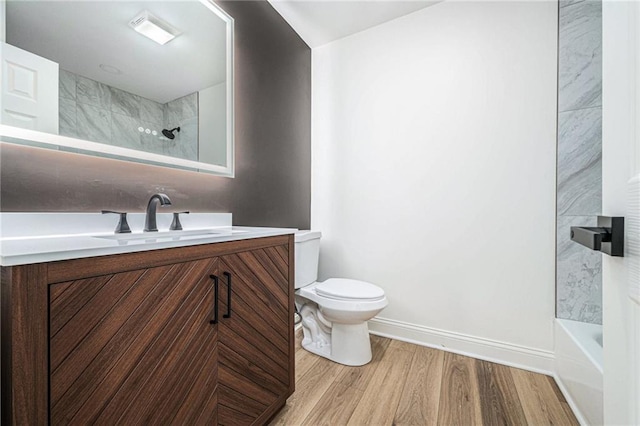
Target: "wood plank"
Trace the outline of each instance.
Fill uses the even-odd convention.
[[[522,425],[527,424],[526,418],[518,397],[517,390],[510,369],[505,366],[481,360],[475,360],[478,386],[481,397],[481,407],[483,423],[489,425]]]
[[[277,246],[280,247],[279,253],[281,253],[283,247],[285,247],[288,255],[288,299],[289,297],[288,306],[288,329],[289,351],[288,355],[289,363],[289,375],[290,381],[288,393],[285,398],[285,399],[295,391],[295,379],[296,375],[295,356],[295,344],[296,340],[294,335],[295,323],[295,275],[295,236],[292,234],[288,236],[288,246]]]
[[[554,391],[556,397],[560,403],[568,417],[571,421],[573,425],[579,425],[576,417],[566,399],[562,393],[555,380],[552,376],[546,376],[550,386]]]
[[[256,249],[287,244],[290,236],[284,235],[227,242],[215,243],[131,253],[61,261],[48,263],[48,278],[50,284],[97,276],[142,269],[209,258]]]
[[[77,412],[88,398],[107,400],[116,392],[147,348],[165,327],[172,317],[166,314],[177,306],[183,306],[192,290],[188,285],[181,285],[180,276],[187,275],[191,268],[191,264],[181,264],[172,266],[171,272],[164,276],[161,282],[155,287],[158,291],[148,297],[144,302],[119,330],[110,343],[102,350],[74,383],[71,389],[61,398],[56,398],[64,405],[71,404],[66,408],[55,407],[54,418],[58,418],[57,410],[67,411],[71,415]]]
[[[297,425],[301,424],[334,381],[344,370],[344,366],[340,364],[335,363],[319,356],[317,361],[300,379],[297,384],[297,391],[288,399],[286,404],[283,408],[274,418],[271,423],[273,425]]]
[[[86,305],[71,318],[57,334],[51,336],[51,356],[50,367],[54,375],[63,362],[68,356],[72,355],[71,361],[65,364],[76,370],[74,362],[88,362],[95,357],[87,353],[85,358],[83,351],[75,352],[74,350],[83,340],[87,339],[86,345],[98,351],[102,346],[87,342],[107,342],[112,335],[117,331],[113,323],[106,323],[102,320],[109,315],[130,315],[139,303],[143,300],[149,290],[156,284],[148,279],[143,286],[136,288],[133,284],[139,280],[146,271],[142,270],[113,275],[110,280],[110,284],[103,286],[97,294],[91,299],[91,303]],[[159,280],[165,273],[165,269],[157,269],[153,272]],[[73,379],[63,371],[57,374],[65,377],[65,383]],[[126,298],[126,294],[135,290],[134,297]],[[50,317],[57,317],[57,311],[52,311]],[[78,281],[77,286],[82,287],[83,281]],[[83,357],[82,361],[77,357]],[[65,387],[67,390],[69,382]]]
[[[172,426],[195,425],[210,426],[219,424],[218,417],[218,400],[219,392],[217,382],[218,382],[217,369],[216,367],[215,385],[202,411],[196,413],[198,419],[193,422],[174,422]]]
[[[249,305],[244,297],[234,297],[232,301],[232,313],[233,317],[244,318],[250,318],[256,315],[260,317],[260,321],[251,321],[251,327],[255,329],[260,335],[267,336],[269,340],[277,349],[281,351],[283,357],[287,358],[289,351],[289,341],[284,335],[287,331],[283,321],[263,321],[260,313],[266,314],[270,313],[265,308],[257,304]],[[221,292],[220,301],[221,312],[226,312],[227,306],[226,301],[227,289],[223,288]],[[238,284],[243,285],[243,283]]]
[[[48,354],[46,348],[48,344],[48,312],[47,263],[9,267],[2,267],[1,276],[1,287],[2,377],[2,424],[29,425],[48,424]]]
[[[224,326],[220,328],[220,340],[227,343],[229,347],[233,347],[239,352],[245,354],[250,357],[250,361],[267,371],[271,371],[278,377],[287,377],[288,383],[288,361],[278,349],[268,341],[268,336],[262,336],[251,333],[251,325],[240,318],[233,318],[233,328],[230,326]]]
[[[419,346],[416,350],[406,381],[394,421],[394,425],[437,425],[444,359],[444,352],[431,348]]]
[[[222,257],[223,262],[228,265],[230,269],[234,270],[234,275],[246,283],[251,283],[251,288],[262,303],[268,307],[281,318],[287,318],[287,310],[288,294],[280,288],[280,286],[257,260],[251,253],[241,253]],[[238,291],[243,287],[238,287]]]
[[[278,254],[283,260],[287,261],[289,257],[289,252],[287,248],[287,246],[284,245],[273,247]]]
[[[191,394],[191,399],[187,398],[190,389],[197,383],[205,383],[198,378],[208,376],[207,367],[214,367],[207,362],[212,349],[216,347],[217,328],[205,321],[192,325],[192,337],[189,342],[182,345],[184,349],[158,368],[165,377],[161,380],[156,380],[153,384],[147,383],[144,392],[144,397],[149,399],[150,404],[145,407],[146,415],[142,419],[141,424],[167,424],[168,420],[176,417],[183,407],[190,407],[193,411],[199,405],[202,395],[207,393],[211,388],[201,388],[201,394]],[[132,419],[126,418],[127,423]],[[168,388],[172,392],[167,392]]]
[[[386,339],[370,335],[372,343],[372,361],[366,365],[358,367],[344,366],[341,374],[328,389],[304,420],[303,425],[335,425],[346,424],[358,405],[366,389],[376,372],[391,341],[390,339]],[[301,353],[317,357],[302,348]],[[296,355],[296,362],[305,355]]]
[[[113,275],[107,275],[88,279],[57,284],[49,286],[50,296],[50,310],[55,314],[50,316],[50,336],[55,336],[59,331],[63,327],[105,286]],[[80,291],[79,286],[87,286]]]
[[[65,327],[55,336],[50,339],[51,367],[52,405],[56,405],[59,398],[63,396],[85,369],[98,355],[114,336],[122,325],[138,308],[157,286],[158,280],[166,274],[168,267],[163,267],[135,274],[126,273],[113,276],[110,285],[105,286],[100,298],[95,298],[73,317]],[[51,311],[51,317],[55,316],[57,312]],[[146,279],[137,280],[145,275]],[[77,290],[82,291],[83,287]]]
[[[195,341],[200,337],[206,338],[203,328],[212,326],[208,323],[211,313],[211,306],[213,298],[213,291],[207,279],[198,283],[188,299],[191,305],[171,310],[174,317],[156,341],[148,350],[111,401],[100,414],[99,423],[104,424],[112,424],[116,422],[135,424],[146,424],[144,417],[150,414],[150,406],[159,396],[168,397],[169,395],[162,386],[163,380],[170,371],[181,364],[181,356],[185,351],[189,352],[190,343]],[[178,368],[178,374],[185,373]],[[190,288],[195,285],[188,282]]]
[[[269,406],[263,402],[256,401],[255,399],[247,397],[245,394],[236,390],[220,384],[219,390],[221,397],[224,395],[224,401],[221,405],[249,416],[253,419],[255,419]]]
[[[404,383],[417,346],[393,339],[387,349],[373,379],[369,382],[357,407],[349,419],[348,424],[353,425],[371,424],[384,425],[392,425],[402,392],[402,386],[388,386],[392,383]]]
[[[286,292],[288,289],[287,285],[288,283],[288,264],[278,254],[274,247],[267,248],[253,251],[252,252],[261,264],[263,264],[270,273],[276,282],[280,284],[282,290]]]
[[[295,356],[296,360],[296,370],[295,374],[296,378],[297,383],[301,378],[308,370],[312,368],[314,364],[318,361],[318,356],[300,347],[296,352]]]
[[[343,366],[330,385],[320,386],[325,389],[322,395],[316,395],[317,380],[308,380],[313,376],[307,373],[330,364],[324,358],[316,357],[315,364],[311,354],[300,347],[301,337],[298,332],[296,358],[298,365],[297,390],[271,424],[340,425],[351,424],[444,425],[505,424],[509,425],[532,424],[578,425],[575,418],[552,378],[429,348],[417,346],[408,370],[404,376],[396,380],[385,378],[390,364],[398,363],[397,352],[388,349],[393,341],[382,337],[371,336],[373,355],[372,362],[362,367],[351,367]],[[393,399],[389,392],[401,392],[394,419],[375,413],[381,399]],[[526,389],[535,386],[535,391],[529,390],[526,405],[521,402],[523,398],[514,378],[514,374],[525,375]],[[541,398],[554,400],[556,414],[554,418],[548,415],[549,408],[536,400]],[[393,346],[409,344],[394,341]],[[563,410],[567,418],[561,417]]]
[[[172,293],[167,302],[148,323],[152,328],[144,329],[122,355],[96,390],[76,414],[73,422],[84,424],[97,422],[98,416],[106,418],[105,423],[114,423],[154,373],[166,353],[175,347],[174,341],[184,328],[199,317],[196,311],[206,294],[212,294],[210,285],[194,287],[188,280],[175,283],[176,290]],[[190,273],[200,276],[203,271],[207,269],[207,263],[198,264],[191,269]],[[205,310],[203,321],[208,321],[210,310]],[[205,303],[212,304],[212,296]]]
[[[184,399],[188,402],[181,405],[171,424],[176,426],[183,425],[214,424],[218,423],[209,423],[211,414],[216,410],[217,402],[218,363],[219,345],[216,343],[213,348],[208,348],[209,352],[208,358],[202,366],[198,379]]]
[[[240,393],[246,394],[257,401],[266,401],[269,405],[278,398],[277,393],[282,389],[271,389],[260,386],[255,386],[247,377],[231,368],[226,367],[222,364],[219,364],[219,386],[223,386],[223,385]],[[222,388],[220,388],[219,405],[225,405],[224,396],[222,393]]]
[[[276,375],[280,370],[272,369],[272,364],[266,364],[264,368],[257,364],[253,356],[247,354],[240,348],[227,345],[234,342],[225,341],[220,347],[221,355],[221,362],[225,367],[233,369],[239,374],[244,375],[252,384],[274,391],[280,391],[288,386],[288,377],[285,372],[283,376]]]
[[[482,418],[479,393],[474,359],[448,352],[444,354],[444,360],[442,378],[442,384],[438,417],[438,423],[445,425],[474,425],[482,423]]]
[[[238,426],[253,425],[255,418],[226,406],[219,406],[218,408],[219,426]]]
[[[575,418],[570,418],[563,408],[546,376],[515,368],[511,371],[520,401],[528,423],[534,425],[565,425],[576,424]]]

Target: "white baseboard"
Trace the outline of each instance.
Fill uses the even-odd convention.
[[[370,333],[377,335],[472,357],[513,367],[553,376],[555,354],[551,351],[541,350],[463,334],[423,326],[394,320],[376,317],[368,322]]]
[[[558,386],[558,387],[565,398],[570,407],[578,422],[582,426],[588,426],[589,424],[573,398],[564,383],[561,379],[557,374],[553,374],[554,379]]]

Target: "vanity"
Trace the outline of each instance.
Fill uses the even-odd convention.
[[[121,238],[104,228],[115,224],[113,215],[92,215],[101,223],[102,231],[90,233],[78,218],[91,214],[58,214],[47,223],[66,221],[74,224],[77,234],[21,235],[13,229],[39,214],[1,214],[0,222],[3,232],[0,249],[2,264],[2,354],[2,424],[265,424],[285,403],[294,390],[294,246],[292,229],[216,226],[197,232],[199,215],[188,215],[183,221],[185,230],[151,236],[133,233]],[[171,215],[159,215],[159,229],[165,229]],[[140,229],[140,217],[131,218],[132,229]]]

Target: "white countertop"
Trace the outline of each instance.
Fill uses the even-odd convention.
[[[114,215],[63,213],[50,214],[46,213],[0,213],[0,266],[10,266],[100,256],[215,243],[291,234],[297,231],[292,228],[241,227],[230,226],[231,214],[192,214],[181,217],[184,231],[167,232],[171,217],[168,213],[158,214],[158,233],[143,233],[140,218],[144,223],[144,214],[130,214],[129,223],[133,232],[129,234],[119,234],[125,239],[117,240],[113,230],[119,218]],[[101,223],[94,227],[96,221]]]

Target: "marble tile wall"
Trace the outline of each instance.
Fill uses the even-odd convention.
[[[559,67],[557,205],[557,252],[556,289],[557,317],[592,323],[602,324],[602,296],[601,255],[570,241],[569,226],[594,226],[602,207],[602,145],[602,0],[561,0],[559,12]]]
[[[198,101],[196,93],[162,104],[61,69],[59,75],[59,130],[61,135],[79,138],[102,143],[188,159],[197,160],[198,126]],[[170,140],[162,135],[162,129],[166,128],[170,129],[180,126],[182,131],[174,133],[176,139]]]

